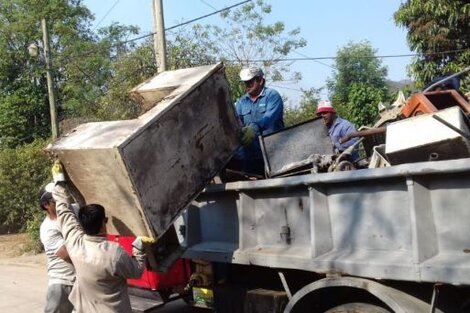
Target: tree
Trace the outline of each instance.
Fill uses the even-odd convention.
[[[62,120],[79,117],[88,120],[95,120],[124,119],[128,116],[117,113],[122,111],[120,103],[116,101],[114,108],[110,110],[109,101],[110,94],[113,95],[115,90],[122,87],[122,81],[134,82],[141,77],[141,68],[135,69],[131,73],[127,72],[123,73],[119,81],[115,79],[118,74],[120,65],[130,52],[134,51],[136,44],[132,42],[125,42],[126,37],[138,34],[138,28],[131,26],[123,26],[115,23],[107,27],[100,29],[96,36],[89,30],[91,40],[75,42],[71,55],[61,54],[60,58],[66,61],[62,67],[58,79],[62,85],[59,91],[62,100],[61,105],[63,110]]]
[[[377,115],[377,106],[379,102],[388,100],[388,90],[386,81],[387,71],[386,67],[382,66],[382,61],[375,56],[376,51],[371,46],[370,42],[366,41],[356,43],[349,43],[337,52],[335,71],[332,78],[327,81],[327,86],[329,90],[331,99],[339,114],[343,116],[358,126],[369,125],[374,121]]]
[[[298,107],[285,107],[284,112],[284,123],[286,127],[292,126],[306,121],[312,119],[316,117],[316,111],[317,105],[320,100],[320,96],[319,96],[321,89],[310,88],[306,90],[302,90],[303,94]]]
[[[444,74],[457,72],[470,64],[470,4],[468,0],[444,0],[440,1],[428,0],[408,0],[401,4],[394,16],[396,24],[408,30],[407,40],[412,50],[419,53],[410,66],[410,75],[416,79],[418,87],[422,87],[436,77]]]
[[[37,195],[39,191],[40,186],[50,180],[50,166],[44,153],[43,150],[47,143],[45,140],[38,139],[32,143],[13,149],[1,149],[0,154],[0,223],[3,225],[9,225],[13,227],[25,228],[26,223],[36,212],[40,212]]]
[[[284,23],[280,22],[275,22],[271,24],[266,23],[266,18],[271,12],[271,6],[266,4],[261,0],[256,0],[235,9],[224,11],[221,15],[227,26],[225,27],[210,25],[205,27],[207,36],[201,38],[203,46],[213,46],[218,59],[234,65],[236,69],[257,63],[262,66],[266,77],[269,81],[298,80],[302,79],[300,73],[290,73],[289,64],[282,60],[294,50],[306,46],[306,41],[300,35],[300,29],[286,30]],[[239,81],[237,72],[236,77],[228,76],[232,86]],[[237,98],[241,95],[235,92],[233,96]]]
[[[301,76],[297,73],[289,73],[288,64],[280,61],[293,50],[305,46],[305,40],[299,37],[299,29],[287,32],[283,23],[279,22],[267,25],[265,23],[266,16],[271,12],[271,6],[267,5],[261,0],[257,0],[238,9],[233,9],[220,14],[226,23],[225,27],[220,26],[196,24],[190,27],[182,27],[167,33],[167,52],[169,69],[176,69],[215,63],[221,61],[225,64],[227,78],[229,82],[234,103],[244,92],[244,87],[240,83],[238,75],[241,67],[258,63],[257,61],[262,60],[261,64],[268,80],[277,81],[285,79],[285,75],[291,75],[290,80],[299,80]],[[145,46],[151,49],[151,43],[146,41]],[[127,56],[132,57],[133,51]],[[148,63],[147,59],[144,63]]]
[[[60,16],[60,20],[49,24],[55,33],[61,36],[51,36],[52,51],[67,50],[67,44],[77,38],[84,26],[81,22],[91,14],[76,1],[53,1],[44,2],[13,0],[5,0],[0,7],[0,52],[0,107],[0,145],[4,147],[13,147],[19,144],[31,142],[36,138],[46,137],[50,132],[50,126],[49,109],[44,71],[44,63],[40,60],[33,60],[28,54],[27,49],[28,45],[42,38],[40,24],[41,18],[46,16],[52,20],[56,19]]]
[[[45,2],[18,0],[3,0],[0,9],[0,76],[0,147],[12,147],[31,142],[37,138],[44,138],[50,136],[50,120],[44,60],[40,58],[34,59],[28,55],[27,48],[32,42],[40,42],[42,35],[40,24],[42,18],[47,17],[53,60],[53,69],[58,99],[58,109],[61,116],[95,116],[99,98],[107,91],[109,79],[112,75],[111,62],[132,47],[132,43],[116,45],[130,33],[136,33],[136,28],[113,25],[95,36],[90,28],[93,17],[87,8],[83,6],[80,0],[53,0]]]

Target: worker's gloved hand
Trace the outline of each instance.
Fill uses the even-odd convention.
[[[139,236],[132,242],[132,246],[137,249],[141,251],[143,251],[147,245],[148,246],[149,246],[157,242],[156,241],[156,240],[150,237],[144,236]]]
[[[251,144],[254,139],[256,135],[256,132],[254,128],[250,127],[243,127],[242,129],[242,133],[241,142],[243,146],[247,146]]]
[[[63,166],[59,160],[55,160],[51,170],[54,183],[65,182],[65,177],[64,170]]]

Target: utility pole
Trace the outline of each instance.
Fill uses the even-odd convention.
[[[158,68],[158,74],[167,70],[166,50],[165,29],[164,24],[163,5],[162,0],[152,0],[153,7],[154,29],[154,47],[156,60]]]
[[[46,20],[44,17],[41,21],[43,35],[44,55],[46,66],[47,83],[49,100],[50,111],[51,123],[52,137],[54,141],[58,136],[58,123],[56,109],[56,97],[54,88],[53,83],[52,69],[52,65],[50,55],[50,46],[47,25]]]

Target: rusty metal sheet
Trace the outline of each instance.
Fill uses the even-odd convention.
[[[278,176],[295,171],[301,168],[311,165],[313,160],[318,159],[314,156],[333,155],[333,145],[329,136],[326,126],[321,118],[317,118],[262,137],[260,140],[268,178]]]
[[[145,95],[145,104],[153,108],[135,120],[92,123],[81,125],[54,143],[50,150],[60,157],[73,183],[81,193],[87,203],[102,203],[111,219],[108,232],[124,235],[141,235],[158,236],[166,231],[184,208],[189,204],[226,163],[239,145],[238,138],[239,126],[232,103],[228,84],[222,63],[208,66],[165,72],[133,89],[134,98],[139,92],[139,88],[143,88]]]

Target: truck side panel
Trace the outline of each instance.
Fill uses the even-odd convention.
[[[209,187],[187,210],[186,221],[186,257],[221,262],[303,270],[319,273],[339,273],[381,279],[435,282],[454,284],[470,284],[470,228],[468,224],[470,217],[470,179],[470,161],[466,159],[459,160],[408,164],[388,168],[372,169],[349,172],[317,174],[257,181],[231,183]]]

